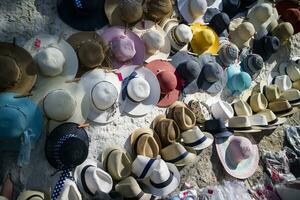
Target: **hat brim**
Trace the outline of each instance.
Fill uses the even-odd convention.
[[[119,6],[120,1],[118,0],[108,0],[110,1],[105,1],[104,7],[105,13],[108,19],[110,25],[115,26],[125,26],[125,24],[122,20],[121,14]]]
[[[260,133],[261,131],[261,129],[257,128],[256,129],[248,130],[235,130],[232,132],[237,133]]]
[[[179,25],[180,22],[179,22],[177,18],[168,18],[166,19],[160,23],[160,27],[167,33],[175,26]]]
[[[278,116],[276,113],[276,116],[281,117],[287,117],[292,115],[300,111],[300,109],[297,107],[293,107],[292,110],[286,113],[282,114],[278,114]]]
[[[214,141],[214,137],[209,133],[207,132],[203,132],[204,134],[207,138],[205,141],[200,144],[191,148],[195,149],[193,150],[202,150],[210,146],[211,146]]]

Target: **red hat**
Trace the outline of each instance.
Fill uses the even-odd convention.
[[[276,4],[276,8],[279,15],[282,16],[285,14],[286,10],[290,8],[294,8],[299,9],[299,6],[295,3],[291,1],[280,1]]]
[[[295,34],[299,32],[300,30],[300,10],[295,8],[290,8],[288,9],[287,9],[285,13],[282,16],[282,18],[283,20],[291,23],[294,29]]]

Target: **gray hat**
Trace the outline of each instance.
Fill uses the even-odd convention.
[[[239,50],[237,46],[232,43],[228,42],[227,42],[223,45],[222,45],[218,52],[217,61],[223,66],[227,66],[231,64],[234,64],[235,62],[238,58],[239,54]]]
[[[258,72],[263,68],[264,64],[263,59],[260,55],[256,54],[250,54],[246,56],[246,57],[241,63],[242,70],[246,72],[251,76]]]

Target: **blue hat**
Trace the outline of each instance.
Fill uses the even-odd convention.
[[[258,72],[263,68],[264,64],[263,59],[260,55],[256,54],[250,54],[246,56],[247,57],[243,59],[241,63],[242,71],[244,71],[248,73],[251,76],[255,75]]]
[[[244,90],[248,89],[251,85],[252,80],[250,75],[248,73],[244,72],[240,72],[240,73],[234,75],[228,80],[227,85],[228,89],[230,90],[233,95],[237,95],[241,94]]]

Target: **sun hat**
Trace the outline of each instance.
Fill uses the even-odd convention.
[[[241,6],[241,0],[224,0],[222,1],[223,5],[223,9],[222,12],[224,12],[231,18],[232,18],[238,14]]]
[[[255,130],[257,129],[263,131],[261,132],[268,130],[273,130],[277,128],[276,126],[269,125],[267,120],[266,116],[257,114],[253,115],[248,117],[252,128]]]
[[[280,23],[272,32],[272,35],[276,36],[280,41],[282,45],[283,44],[288,41],[290,37],[294,34],[294,30],[292,24],[288,22],[284,22]]]
[[[161,147],[161,144],[159,136],[153,130],[149,128],[140,128],[136,130],[131,134],[130,140],[132,151],[133,151],[135,155],[141,155],[146,156],[151,158],[155,158],[159,155]]]
[[[210,107],[212,114],[215,119],[220,119],[224,121],[226,121],[234,116],[234,111],[230,104],[222,100],[212,104]]]
[[[280,65],[279,66],[279,71],[281,75],[288,75],[291,80],[291,81],[296,82],[294,81],[300,80],[300,69],[296,63],[290,62],[286,62],[288,63],[283,63]]]
[[[281,93],[282,92],[283,92],[287,90],[292,88],[292,82],[289,77],[290,76],[284,75],[278,75],[280,76],[275,76],[272,81],[272,84],[277,85]]]
[[[271,85],[267,85],[263,87],[263,93],[269,102],[272,102],[278,99],[279,99],[281,92],[280,94],[280,90],[278,86],[273,84]]]
[[[78,124],[69,122],[61,124],[51,131],[51,133],[47,136],[45,148],[46,157],[48,161],[54,168],[59,169],[64,169],[73,168],[79,165],[85,161],[88,155],[89,143],[89,138],[84,128],[80,128]]]
[[[82,197],[80,191],[79,191],[77,186],[75,182],[69,179],[66,179],[64,182],[63,186],[59,195],[57,198],[57,200],[82,200]]]
[[[251,116],[253,113],[251,106],[246,102],[242,100],[239,100],[234,103],[233,104],[234,111],[236,116]]]
[[[147,64],[146,65],[145,67],[151,70],[156,76],[159,82],[161,91],[160,94],[160,99],[158,103],[157,102],[157,106],[162,107],[166,107],[170,105],[175,102],[178,98],[183,84],[182,85],[183,81],[180,78],[175,68],[170,62],[161,60],[154,60]]]
[[[204,131],[211,133],[214,137],[219,138],[224,137],[228,137],[232,135],[232,132],[227,129],[223,120],[221,119],[211,119],[213,120],[209,120],[205,121],[204,127]]]
[[[148,0],[144,2],[144,8],[145,17],[150,20],[156,22],[160,22],[169,17],[173,14],[173,10],[172,1],[170,0]]]
[[[299,112],[299,109],[295,107],[292,107],[288,100],[280,99],[277,100],[273,102],[270,102],[268,108],[274,112],[277,116],[282,117],[290,116],[297,112]]]
[[[145,185],[145,192],[151,193],[152,194],[156,196],[164,197],[171,193],[172,192],[179,186],[180,180],[180,174],[178,170],[174,164],[168,163],[161,159],[158,159],[158,163],[154,169],[149,177],[144,181]]]
[[[139,155],[138,154],[135,160],[134,160],[132,164],[132,168],[131,170],[133,174],[136,178],[138,180],[143,180],[149,177],[153,171],[157,166],[159,162],[159,159],[153,159],[145,156]]]
[[[98,1],[100,0],[78,0],[74,1],[66,0],[61,0],[57,1],[57,9],[60,19],[73,28],[76,29],[83,31],[93,31],[97,29],[99,29],[105,26],[108,22],[107,18],[104,11],[104,5],[105,1],[104,0]]]
[[[235,23],[240,20],[238,19],[234,20],[233,20],[229,26],[229,37],[230,41],[236,45],[239,49],[241,49],[245,47],[250,47],[250,42],[252,39],[255,33],[255,29],[252,23],[244,21],[241,20],[241,21],[236,24]]]
[[[213,143],[214,139],[212,135],[210,133],[201,131],[198,126],[195,126],[194,128],[181,133],[181,136],[183,140],[183,145],[186,147],[190,147],[194,149],[195,150],[200,150],[204,149],[208,147]]]
[[[229,16],[224,12],[220,12],[213,16],[208,25],[210,27],[214,30],[216,34],[220,36],[224,31],[228,31],[229,26],[230,22]]]
[[[253,111],[256,113],[266,109],[268,106],[268,101],[264,94],[260,93],[254,93],[256,94],[252,94],[250,98],[250,105]]]
[[[118,181],[122,180],[129,176],[130,176],[131,167],[132,163],[132,159],[129,153],[124,149],[120,147],[114,146],[112,147],[106,148],[102,154],[102,161],[104,170],[108,172],[111,176],[113,180]]]
[[[112,64],[114,68],[118,68],[124,65],[138,65],[143,64],[145,55],[145,46],[143,40],[137,35],[133,32],[127,29],[127,28],[116,26],[112,26],[114,27],[109,27],[103,30],[103,31],[100,36],[101,36],[105,43],[109,44],[110,52],[111,55],[107,58],[105,59],[110,59]]]
[[[217,152],[220,160],[223,166],[227,173],[236,178],[241,179],[245,179],[253,175],[256,170],[258,166],[259,160],[259,155],[258,148],[256,144],[252,144],[250,140],[244,137],[238,136],[231,136],[227,139],[218,139],[216,146]]]
[[[122,111],[130,115],[136,116],[140,116],[145,115],[151,111],[154,105],[158,103],[160,96],[160,86],[155,74],[150,70],[144,67],[129,65],[130,66],[125,66],[120,69],[123,79],[121,93],[121,111]]]
[[[21,192],[18,197],[17,200],[44,200],[45,198],[45,197],[44,193],[37,191],[30,190],[26,190],[26,191]]]
[[[273,36],[265,36],[260,39],[255,39],[253,42],[253,53],[258,54],[262,57],[264,61],[268,60],[271,56],[273,54],[279,49],[280,43],[279,39],[277,37]]]
[[[212,119],[211,110],[210,112],[210,107],[205,103],[201,101],[196,100],[193,100],[189,101],[188,105],[191,111],[195,114],[196,118],[196,121],[201,124],[208,120]]]
[[[283,16],[283,15],[286,11],[287,9],[292,8],[298,8],[297,2],[296,2],[293,0],[287,0],[289,1],[281,2],[283,1],[278,1],[276,4],[276,8],[279,14],[279,15]]]
[[[248,73],[244,72],[240,72],[240,73],[235,74],[230,78],[228,79],[227,84],[227,86],[230,91],[233,95],[240,95],[241,93],[249,88],[250,88],[252,82],[252,78],[251,77]],[[228,74],[226,75],[229,77]]]
[[[289,89],[285,91],[281,94],[281,98],[282,97],[287,100],[289,101],[289,102],[292,106],[296,106],[300,105],[300,91],[296,89]]]
[[[110,1],[105,1],[104,7],[105,11],[105,13],[111,26],[126,26],[126,24],[133,24],[138,21],[143,17],[143,6],[141,1],[131,0],[108,0]]]
[[[254,76],[257,72],[258,74],[264,66],[264,62],[262,57],[260,55],[256,54],[248,54],[245,59],[243,59],[240,65],[241,66],[241,70],[247,72],[250,76]]]
[[[228,129],[235,133],[235,132],[242,133],[256,133],[261,131],[262,130],[253,129],[252,126],[251,122],[248,116],[235,116],[231,118],[230,118],[228,122]]]
[[[37,70],[36,66],[33,62],[33,59],[29,53],[23,48],[11,43],[1,42],[0,45],[0,62],[1,66],[0,77],[0,91],[3,92],[7,91],[19,93],[24,94],[29,93],[35,84],[37,77]]]
[[[237,60],[239,56],[239,50],[237,46],[230,42],[228,42],[223,45],[221,45],[219,50],[218,52],[217,59],[222,66],[227,66],[231,64],[234,64]]]
[[[270,109],[267,109],[263,110],[257,113],[256,115],[260,115],[265,116],[270,127],[271,126],[275,126],[280,125],[286,122],[287,120],[288,119],[281,117],[277,117]]]
[[[173,143],[166,147],[161,150],[161,155],[163,159],[167,162],[175,164],[177,166],[184,166],[190,164],[195,160],[196,156],[197,155],[186,150],[184,146],[179,143]]]

